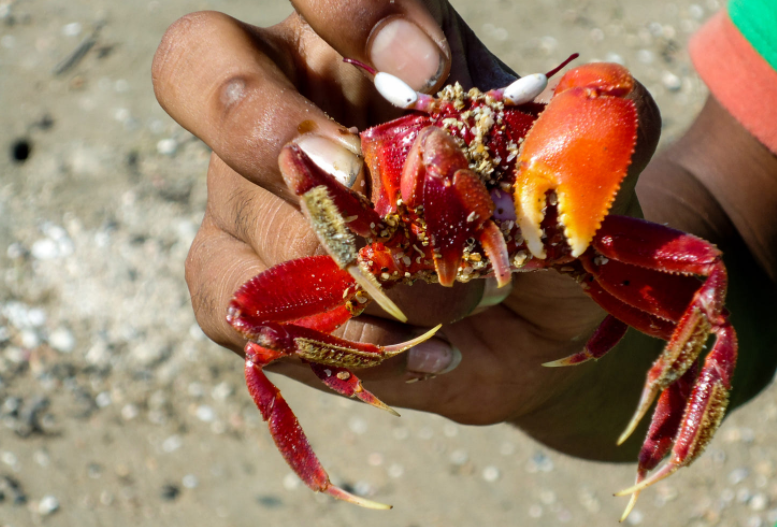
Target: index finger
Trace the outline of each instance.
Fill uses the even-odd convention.
[[[330,106],[350,107],[355,101],[349,101],[339,85],[333,87],[332,82],[352,79],[354,86],[366,85],[365,79],[349,65],[342,64],[337,73],[316,71],[316,65],[341,63],[338,54],[318,38],[304,44],[305,36],[300,34],[303,23],[295,16],[268,30],[247,25],[221,13],[202,12],[184,16],[168,29],[154,58],[152,74],[155,92],[162,107],[180,124],[205,142],[233,169],[251,181],[290,201],[297,201],[284,183],[278,170],[277,157],[283,145],[302,133],[311,132],[328,140],[341,157],[349,153],[354,159],[354,166],[358,165],[356,157],[360,152],[359,138],[334,121],[312,101],[300,94],[290,77],[303,85],[314,85],[312,91],[324,99],[328,98]],[[310,55],[299,57],[300,47]]]

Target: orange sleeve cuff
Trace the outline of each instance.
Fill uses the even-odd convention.
[[[741,124],[773,153],[777,154],[777,72],[769,64],[751,45],[733,24],[724,9],[711,18],[691,40],[689,48],[691,58],[697,71],[709,88],[712,94]]]

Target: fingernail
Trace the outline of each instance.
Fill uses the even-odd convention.
[[[440,339],[432,338],[412,348],[408,351],[407,362],[407,370],[412,373],[431,374],[442,374],[447,373],[456,368],[461,361],[462,356],[460,351],[449,343]]]
[[[512,283],[508,284],[503,287],[499,287],[495,278],[486,278],[483,295],[477,307],[472,311],[471,315],[476,315],[502,302],[509,296],[512,291]]]
[[[373,35],[368,50],[371,62],[377,70],[395,75],[407,83],[413,88],[420,91],[433,87],[437,82],[445,67],[445,58],[441,49],[429,36],[413,23],[401,18],[391,18],[379,25]]]
[[[352,187],[362,168],[362,158],[355,154],[352,148],[348,148],[329,139],[315,134],[306,134],[296,138],[294,141],[316,165],[347,187]]]

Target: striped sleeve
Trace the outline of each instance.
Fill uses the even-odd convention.
[[[714,96],[741,124],[772,152],[777,153],[777,0],[730,0],[727,10],[723,10],[710,19],[691,41],[689,50],[696,70],[707,85]]]

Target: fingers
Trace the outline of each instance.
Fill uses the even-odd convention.
[[[243,283],[267,268],[248,245],[221,230],[212,222],[212,218],[206,214],[203,223],[192,244],[185,265],[185,274],[190,293],[194,313],[198,323],[206,335],[217,344],[241,353],[245,341],[226,321],[227,306],[235,290]]]
[[[214,155],[208,172],[208,218],[215,226],[250,247],[266,267],[300,257],[325,253],[307,220],[300,211],[291,204],[243,178]],[[423,327],[429,327],[459,319],[471,313],[482,301],[487,281],[474,281],[468,284],[457,284],[452,288],[445,288],[419,283],[412,287],[395,287],[389,291],[390,296],[398,303],[413,324]],[[372,315],[381,312],[377,306],[370,306]],[[506,288],[493,293],[506,297]]]
[[[303,215],[291,204],[241,177],[213,154],[208,175],[209,197],[205,220],[194,242],[187,261],[186,276],[198,321],[210,339],[240,352],[245,341],[224,321],[228,304],[234,292],[251,277],[280,262],[323,252],[315,235]],[[411,318],[412,323],[424,328],[463,317],[475,309],[483,296],[484,280],[470,284],[459,284],[453,289],[420,285],[413,288],[394,288],[392,294]],[[390,345],[418,336],[417,328],[370,317],[361,317],[340,330],[339,335],[350,340]],[[450,346],[434,341],[420,348],[408,367],[415,373],[441,373],[454,361]],[[385,372],[406,368],[396,365],[386,367]]]
[[[292,0],[295,8],[317,33],[343,56],[371,64],[378,70],[398,76],[417,90],[432,93],[447,78],[451,63],[451,54],[444,34],[440,27],[440,20],[435,20],[426,7],[416,0],[375,0],[352,2],[331,2],[323,4],[314,0]]]
[[[226,322],[227,307],[234,293],[242,284],[268,267],[256,255],[250,246],[218,228],[212,221],[211,217],[207,215],[193,244],[186,262],[186,279],[189,287],[196,319],[207,336],[216,343],[241,354],[246,340]],[[461,353],[446,341],[435,337],[399,356],[370,371],[364,378],[381,378],[398,379],[402,382],[425,377],[431,374],[442,374],[454,369],[461,360]],[[368,316],[363,316],[347,323],[334,334],[348,340],[386,345],[410,340],[427,330],[408,325]],[[279,363],[274,369],[315,386],[320,385],[306,365],[299,363]]]
[[[217,156],[213,154],[208,172],[208,203],[207,212],[214,225],[251,248],[261,261],[268,267],[289,260],[315,254],[323,254],[317,237],[302,214],[295,206],[257,185],[247,180],[228,166]]]
[[[314,36],[304,51],[308,54],[302,62],[298,54],[300,22],[295,18],[268,30],[251,27],[225,15],[213,12],[203,12],[185,16],[168,29],[154,57],[152,73],[155,92],[161,105],[176,121],[206,142],[229,166],[250,180],[291,201],[296,200],[284,184],[277,168],[277,157],[283,145],[303,132],[312,132],[330,139],[333,143],[354,154],[360,154],[359,138],[333,121],[315,104],[301,95],[289,79],[293,78],[296,83],[312,85],[331,106],[349,106],[348,95],[341,89],[328,89],[330,84],[350,77],[357,88],[366,84],[360,74],[347,64],[340,65],[336,52]],[[314,70],[317,64],[332,64],[331,68],[342,68],[342,75],[323,77]],[[351,97],[358,98],[358,94],[351,90]]]

